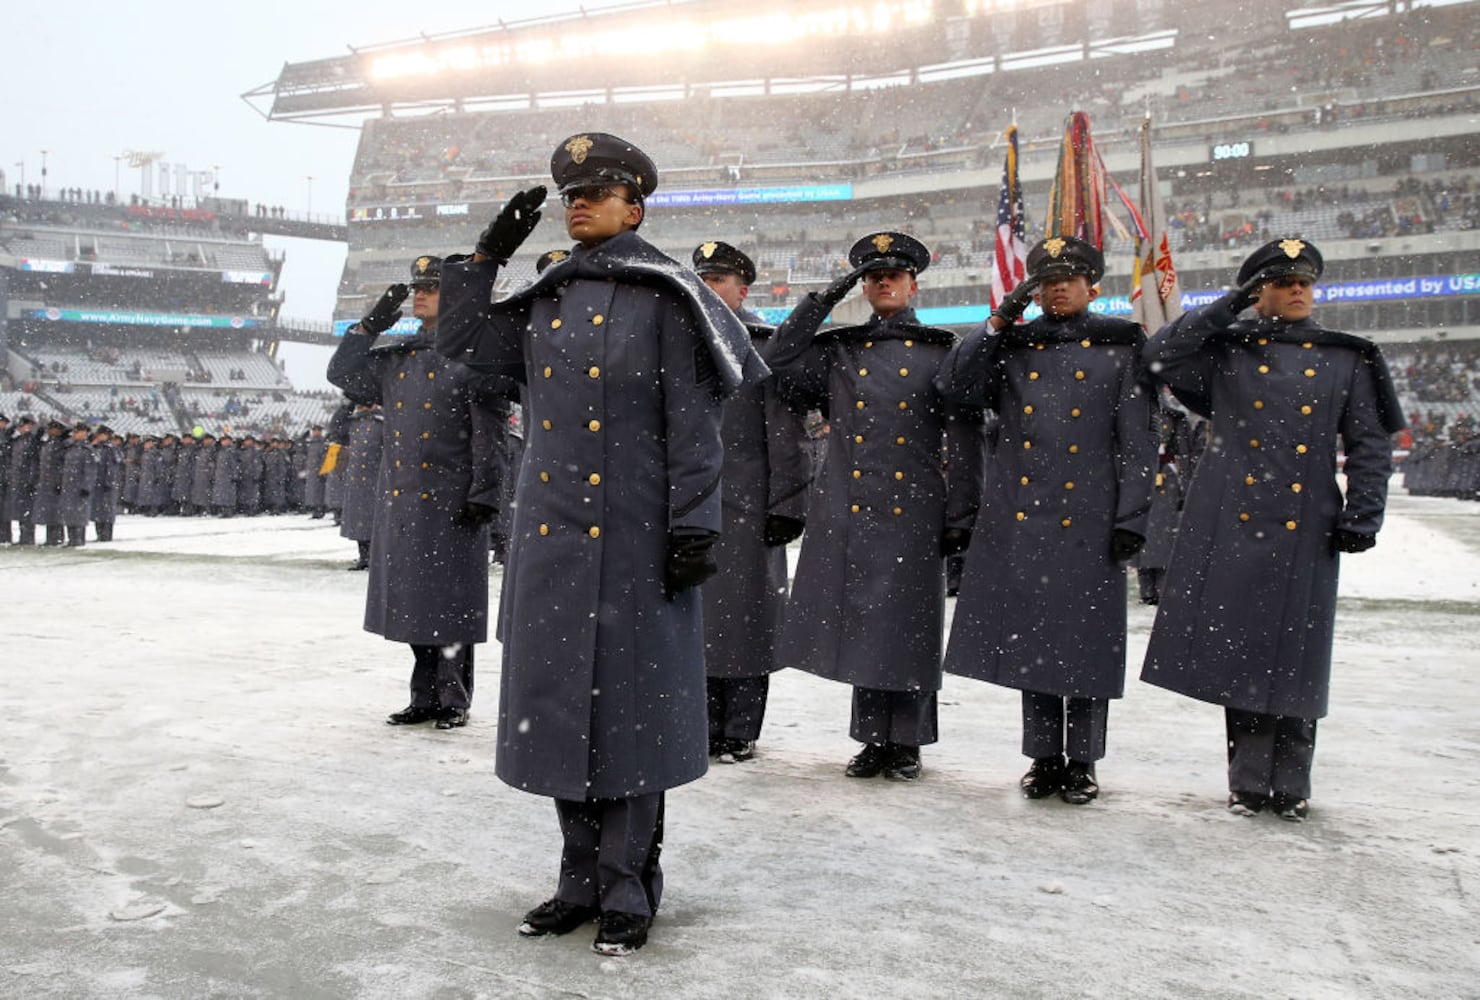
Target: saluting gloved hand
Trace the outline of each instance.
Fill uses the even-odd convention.
[[[861,279],[865,273],[865,269],[860,267],[835,280],[825,289],[817,295],[818,301],[829,308],[835,306],[845,298],[849,292]]]
[[[365,334],[378,335],[391,328],[403,316],[400,307],[410,293],[407,284],[398,283],[389,286],[371,310],[359,323],[360,328]]]
[[[1004,298],[992,314],[1000,318],[1008,327],[1018,321],[1024,313],[1039,285],[1038,278],[1028,277],[1016,285]]]
[[[500,265],[506,264],[515,251],[520,247],[537,226],[548,191],[542,184],[525,191],[517,193],[510,198],[498,215],[480,235],[475,246],[477,252],[493,260]]]
[[[1144,536],[1126,529],[1116,528],[1112,531],[1110,550],[1113,560],[1119,562],[1128,560],[1135,556],[1143,547],[1145,543]]]
[[[1237,314],[1250,306],[1258,296],[1259,289],[1270,280],[1267,275],[1262,272],[1255,275],[1238,287],[1232,290],[1225,296],[1225,300],[1233,313]]]
[[[477,528],[492,521],[498,512],[495,507],[476,502],[467,502],[453,515],[453,524],[464,527]]]
[[[967,550],[971,541],[972,529],[947,527],[942,533],[940,543],[940,553],[943,558],[959,555]]]
[[[717,573],[718,566],[710,550],[719,535],[713,532],[697,528],[674,528],[669,534],[665,572],[665,588],[669,601],[679,592],[699,585]]]
[[[1359,553],[1372,548],[1376,545],[1375,535],[1369,535],[1343,528],[1338,528],[1333,531],[1331,543],[1333,554],[1342,553]]]
[[[783,515],[770,514],[766,517],[763,532],[763,540],[765,545],[769,547],[784,545],[800,537],[805,528],[805,521]]]

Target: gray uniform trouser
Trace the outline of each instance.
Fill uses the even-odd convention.
[[[934,743],[938,738],[937,709],[937,693],[933,691],[892,691],[854,686],[850,734],[854,739],[867,743],[890,743],[916,747]]]
[[[1073,761],[1096,762],[1105,756],[1109,700],[1096,698],[1067,697],[1024,690],[1022,694],[1023,729],[1022,753],[1035,759],[1063,754]]]
[[[706,683],[709,738],[713,739],[724,738],[752,741],[758,740],[762,727],[769,689],[769,673],[752,677],[707,677]]]
[[[415,658],[415,663],[410,683],[411,707],[429,709],[469,709],[473,688],[474,643],[464,643],[446,646],[410,644]]]
[[[1229,763],[1229,790],[1261,795],[1280,794],[1302,799],[1310,797],[1317,720],[1273,715],[1225,707]]]
[[[613,911],[654,916],[662,899],[663,877],[659,859],[663,834],[664,792],[623,799],[554,800],[564,842],[556,898],[577,905],[598,907],[602,912]]]

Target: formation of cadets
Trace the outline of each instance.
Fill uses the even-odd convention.
[[[1431,439],[1415,446],[1403,461],[1404,485],[1408,492],[1417,495],[1448,497],[1465,500],[1480,500],[1480,435],[1470,421],[1462,419],[1451,429],[1448,440]]]
[[[495,773],[510,786],[553,799],[561,843],[554,893],[519,923],[522,936],[562,935],[596,922],[595,951],[622,956],[643,946],[661,901],[665,791],[701,777],[709,763],[751,760],[763,725],[771,673],[793,666],[851,688],[852,779],[920,780],[923,747],[938,739],[938,691],[947,672],[1020,692],[1024,797],[1086,805],[1097,798],[1111,703],[1125,693],[1128,566],[1135,565],[1142,601],[1158,607],[1141,679],[1225,709],[1230,812],[1306,819],[1317,721],[1327,713],[1338,560],[1376,544],[1401,411],[1380,352],[1367,340],[1323,328],[1310,317],[1322,256],[1310,242],[1290,237],[1261,246],[1242,265],[1230,293],[1152,333],[1093,311],[1105,260],[1095,247],[1071,237],[1047,237],[1030,250],[1026,279],[967,337],[920,323],[913,306],[930,249],[906,232],[870,233],[850,250],[851,272],[805,298],[777,329],[744,306],[756,267],[735,245],[706,241],[682,267],[639,235],[659,172],[646,153],[614,135],[584,132],[560,142],[550,162],[571,248],[545,252],[530,286],[497,300],[497,274],[539,225],[546,188],[515,193],[468,253],[415,258],[408,282],[392,285],[338,348],[328,374],[351,401],[306,445],[299,469],[343,467],[340,479],[295,474],[290,443],[145,441],[114,477],[121,502],[151,514],[343,507],[342,527],[369,573],[364,628],[412,648],[411,700],[388,723],[464,726],[473,693],[473,647],[487,639],[489,548],[507,557],[496,622],[502,649]],[[861,324],[824,324],[857,285],[870,311]],[[382,340],[410,298],[421,332]],[[1450,459],[1421,455],[1413,473],[1448,483]],[[961,564],[957,606],[946,634],[947,566]],[[805,428],[815,412],[828,420],[825,450],[814,454]],[[802,538],[789,593],[785,547]],[[240,486],[262,464],[261,488]],[[294,480],[320,489],[294,498]]]

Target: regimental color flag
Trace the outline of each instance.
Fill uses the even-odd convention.
[[[1151,148],[1151,123],[1149,117],[1142,121],[1140,129],[1141,155],[1141,172],[1139,198],[1141,217],[1145,224],[1146,235],[1137,238],[1137,257],[1133,274],[1131,298],[1134,318],[1150,335],[1182,314],[1181,291],[1177,272],[1173,260],[1167,231],[1165,209],[1159,192]]]

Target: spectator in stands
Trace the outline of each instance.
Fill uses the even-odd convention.
[[[980,494],[981,414],[947,403],[932,383],[956,338],[950,331],[920,325],[911,304],[919,290],[916,276],[929,266],[929,249],[916,238],[894,231],[863,236],[849,251],[852,270],[820,293],[809,293],[776,332],[767,356],[784,399],[803,409],[818,408],[832,417],[829,444],[777,652],[778,663],[853,685],[851,735],[865,745],[846,767],[848,777],[913,781],[921,776],[920,746],[936,742],[945,604],[944,558],[965,550]],[[817,333],[825,318],[860,279],[872,313],[866,322]],[[942,451],[948,453],[949,476],[942,474]]]
[[[717,562],[726,570],[706,587],[704,629],[710,755],[727,764],[751,759],[762,728],[771,673],[777,669],[774,645],[784,617],[787,588],[786,544],[800,536],[804,528],[811,465],[803,413],[783,403],[770,380],[748,388],[726,403],[722,428],[724,463],[722,476],[724,527],[715,549]],[[749,256],[727,243],[712,241],[695,248],[691,257],[695,272],[745,324],[759,352],[774,331],[744,305],[757,271]]]
[[[1283,819],[1300,822],[1307,816],[1317,719],[1326,714],[1340,554],[1362,552],[1376,544],[1392,465],[1390,435],[1403,427],[1403,415],[1381,354],[1374,344],[1349,334],[1326,330],[1312,319],[1313,286],[1322,273],[1322,254],[1308,241],[1286,237],[1251,253],[1237,273],[1237,289],[1161,328],[1143,351],[1150,369],[1190,408],[1218,428],[1188,492],[1179,534],[1146,655],[1142,680],[1225,708],[1229,753],[1229,810],[1250,816],[1269,806]],[[1338,443],[1345,454],[1346,494],[1336,479]],[[1239,321],[1238,314],[1252,303],[1256,318]]]
[[[409,705],[387,717],[390,725],[409,725],[434,720],[439,730],[465,726],[473,689],[475,646],[487,638],[489,524],[496,515],[503,436],[508,408],[472,370],[437,353],[442,258],[424,254],[411,263],[409,284],[391,285],[366,317],[350,329],[329,364],[328,378],[360,406],[381,405],[385,420],[370,553],[365,629],[392,641],[410,643],[414,658]],[[422,323],[418,334],[377,341],[399,319],[408,291],[413,295],[413,316]]]
[[[478,239],[475,255],[447,266],[445,328],[438,349],[481,370],[525,384],[529,420],[501,609],[504,657],[496,772],[506,784],[554,799],[564,844],[555,896],[526,914],[518,932],[531,937],[569,933],[599,917],[595,951],[621,956],[643,946],[662,897],[661,832],[666,790],[699,778],[707,768],[702,625],[697,587],[717,570],[711,550],[721,525],[721,399],[765,374],[741,321],[694,276],[637,234],[659,177],[650,157],[616,135],[592,133],[571,136],[554,151],[550,168],[565,207],[565,231],[577,244],[569,257],[548,267],[533,285],[489,306],[496,274],[534,229],[547,194],[542,186],[515,195]]]
[[[1106,753],[1109,702],[1124,695],[1126,635],[1125,564],[1144,544],[1156,448],[1152,401],[1139,356],[1144,334],[1137,324],[1091,312],[1105,264],[1101,251],[1081,239],[1054,236],[1040,241],[1027,256],[1028,277],[949,356],[937,383],[948,400],[994,410],[1000,416],[981,509],[966,562],[945,661],[947,671],[1020,690],[1022,702],[1022,753],[1033,762],[1019,785],[1030,800],[1058,794],[1067,803],[1083,806],[1099,795],[1095,765]],[[1016,321],[1035,298],[1044,312],[1022,327]]]

